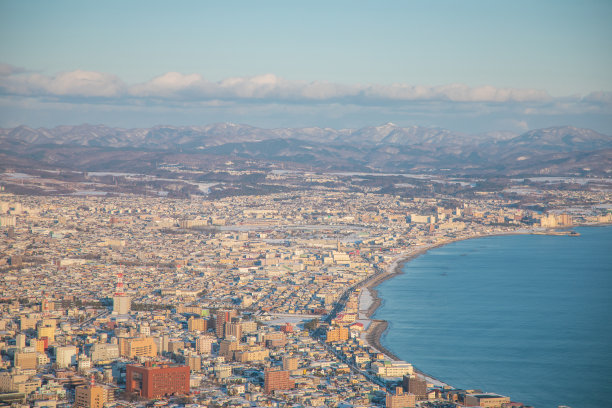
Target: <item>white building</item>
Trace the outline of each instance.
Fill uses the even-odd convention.
[[[61,346],[56,349],[56,362],[59,368],[66,368],[73,365],[77,364],[77,356],[78,352],[76,346]]]
[[[113,314],[124,315],[129,313],[131,309],[131,300],[129,296],[125,295],[114,295],[113,298]]]

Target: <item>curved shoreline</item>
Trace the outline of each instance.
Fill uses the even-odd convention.
[[[384,354],[394,361],[402,361],[399,357],[382,345],[381,338],[389,326],[389,322],[382,319],[373,319],[371,318],[382,303],[382,299],[378,295],[378,291],[376,287],[385,281],[398,275],[404,273],[403,268],[405,264],[426,253],[430,250],[442,247],[452,243],[467,240],[497,236],[520,235],[527,235],[543,231],[541,228],[531,228],[529,229],[521,229],[513,231],[484,233],[444,240],[436,243],[423,245],[421,248],[415,248],[414,252],[400,254],[388,267],[386,272],[381,274],[375,278],[366,283],[362,288],[369,291],[372,301],[366,312],[366,318],[370,320],[370,325],[365,334],[365,340],[367,344]],[[430,375],[415,367],[413,367],[416,374],[430,382],[436,383],[439,385],[449,386],[450,385]],[[544,229],[544,231],[579,227],[596,227],[611,226],[612,223],[594,223],[588,224],[575,225],[571,227],[564,227]]]
[[[530,234],[536,230],[530,229],[523,229],[515,231],[485,233],[445,240],[432,244],[425,245],[419,248],[415,248],[413,252],[400,254],[389,266],[386,272],[369,281],[362,289],[368,290],[373,301],[368,308],[366,314],[366,318],[370,320],[370,325],[365,334],[365,342],[394,361],[401,361],[403,360],[381,344],[381,340],[382,336],[389,326],[389,322],[382,319],[373,319],[371,318],[382,303],[382,299],[378,295],[378,291],[376,287],[385,281],[404,273],[403,268],[405,264],[428,252],[429,250],[439,248],[450,244],[456,242],[473,239],[496,236],[517,235],[523,235]],[[413,367],[416,374],[430,382],[445,386],[451,386],[415,367]]]

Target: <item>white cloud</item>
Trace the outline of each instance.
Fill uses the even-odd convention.
[[[308,105],[336,103],[369,107],[399,106],[414,107],[424,103],[445,104],[460,109],[474,109],[481,112],[499,105],[518,106],[527,114],[546,110],[548,114],[568,112],[574,109],[583,111],[596,109],[609,111],[612,104],[612,92],[595,92],[583,97],[552,98],[546,91],[535,89],[500,88],[489,85],[472,87],[462,84],[453,84],[430,86],[401,83],[386,85],[341,84],[322,81],[313,82],[289,80],[270,74],[246,77],[233,77],[217,81],[209,81],[199,74],[166,73],[143,83],[128,85],[115,75],[101,72],[77,70],[49,76],[31,72],[6,64],[0,64],[0,93],[13,96],[52,98],[56,100],[69,102],[76,98],[80,103],[89,101],[141,106],[160,104],[178,106],[241,103],[295,104]]]
[[[37,73],[29,74],[8,75],[0,79],[0,88],[4,93],[25,96],[79,97],[100,97],[107,98],[118,97],[124,94],[125,90],[125,85],[117,76],[110,74],[91,71],[75,70],[77,71],[64,72],[52,77],[42,75]]]

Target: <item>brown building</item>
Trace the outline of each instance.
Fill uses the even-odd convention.
[[[186,357],[186,362],[192,372],[199,372],[201,369],[201,357],[199,356],[190,356]]]
[[[191,332],[199,331],[202,332],[206,332],[208,328],[208,321],[205,319],[201,318],[197,318],[192,316],[188,320],[188,330]]]
[[[85,385],[76,387],[75,394],[75,403],[74,408],[102,408],[105,403],[112,401],[114,396],[112,390],[96,385]]]
[[[464,405],[475,406],[493,408],[501,408],[503,404],[510,402],[510,398],[501,395],[488,393],[486,394],[467,394],[464,399]]]
[[[285,333],[281,332],[271,332],[264,335],[264,342],[266,346],[270,348],[283,347],[285,346],[287,342]]]
[[[157,347],[153,338],[149,337],[142,338],[119,338],[119,354],[123,357],[134,359],[138,357],[157,357]]]
[[[136,393],[143,397],[150,399],[166,395],[179,394],[188,394],[190,391],[190,371],[189,366],[154,365],[151,363],[147,363],[143,366],[131,365],[126,366],[126,391]]]
[[[294,381],[290,377],[289,371],[274,370],[266,369],[265,372],[264,384],[265,392],[269,394],[270,393],[276,390],[286,390],[293,389],[295,385]]]
[[[414,408],[416,405],[416,399],[415,395],[411,394],[405,394],[402,387],[396,387],[396,395],[387,394],[385,404],[386,408]]]
[[[224,332],[225,333],[224,338],[226,339],[230,339],[233,337],[238,340],[242,339],[241,338],[242,333],[241,326],[241,322],[239,321],[233,321],[231,322],[226,322]]]
[[[341,327],[332,327],[327,330],[326,335],[326,342],[329,342],[344,341],[348,340],[349,335],[349,331],[347,327],[343,327],[339,326]]]
[[[217,337],[222,338],[224,334],[225,323],[231,322],[232,318],[237,316],[236,310],[230,310],[218,310],[217,312],[215,325],[215,329]]]
[[[413,375],[407,375],[403,377],[403,386],[404,390],[408,393],[414,394],[417,400],[427,399],[427,382],[424,380],[417,377]]]
[[[17,352],[14,356],[14,366],[23,369],[37,369],[37,352]]]
[[[283,370],[292,371],[293,371],[298,369],[299,359],[296,357],[283,357]]]

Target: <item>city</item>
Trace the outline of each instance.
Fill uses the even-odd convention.
[[[607,189],[585,187],[576,191],[553,183],[536,194],[545,195],[552,210],[546,213],[523,208],[497,191],[481,192],[470,198],[457,198],[440,194],[406,197],[347,188],[356,180],[347,181],[341,175],[276,171],[266,177],[287,186],[301,179],[315,185],[309,190],[210,199],[196,196],[186,199],[134,194],[28,195],[0,194],[1,347],[0,400],[5,404],[44,407],[129,407],[154,406],[334,406],[441,407],[464,406],[514,407],[528,406],[487,390],[457,389],[423,373],[385,349],[378,340],[387,322],[370,319],[379,302],[374,286],[400,272],[401,263],[439,245],[473,237],[504,234],[558,233],[550,229],[612,222],[612,213],[607,209],[612,197]]]

